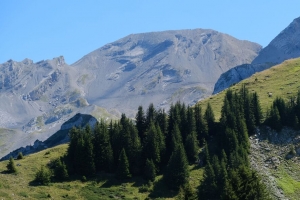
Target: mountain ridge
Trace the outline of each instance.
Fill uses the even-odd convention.
[[[213,95],[244,79],[249,77],[254,73],[262,71],[282,62],[285,60],[300,57],[300,17],[295,19],[269,43],[266,47],[261,50],[259,54],[251,63],[247,69],[244,65],[239,65],[229,70],[221,75],[215,85],[214,88]]]

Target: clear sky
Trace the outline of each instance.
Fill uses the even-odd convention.
[[[63,55],[67,63],[71,64],[90,52],[101,47],[106,44],[117,40],[130,34],[135,33],[170,30],[204,28],[211,29],[231,35],[239,39],[252,41],[265,46],[296,18],[300,16],[300,0],[294,0],[195,0],[154,0],[150,1],[142,0],[0,0],[0,64],[10,59],[21,61],[27,57],[35,62],[52,58]]]

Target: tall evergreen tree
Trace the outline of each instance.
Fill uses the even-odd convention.
[[[156,169],[155,165],[151,159],[150,160],[148,159],[147,158],[144,170],[144,178],[147,180],[154,181],[156,176]]]
[[[255,125],[258,126],[261,124],[263,117],[262,110],[260,104],[259,98],[256,92],[254,92],[252,98],[253,112],[255,119]]]
[[[93,143],[94,149],[93,147],[95,159],[95,166],[97,170],[97,171],[104,170],[107,172],[112,172],[114,167],[114,163],[113,152],[110,141],[110,139],[107,125],[103,122],[105,121],[101,120],[100,123],[97,123],[94,129],[94,134]]]
[[[119,158],[118,166],[117,170],[116,175],[118,179],[126,179],[131,178],[131,175],[129,169],[129,164],[128,159],[126,155],[126,154],[124,147],[121,151]]]
[[[208,103],[207,106],[204,116],[204,117],[206,121],[207,122],[209,135],[212,135],[214,131],[215,119],[215,117],[210,103]]]
[[[185,149],[189,163],[195,163],[198,159],[198,152],[199,148],[198,145],[198,141],[197,141],[195,132],[191,132],[193,133],[190,133],[187,137],[185,144]]]
[[[160,163],[160,156],[159,141],[156,128],[152,121],[150,122],[149,128],[147,132],[147,136],[145,139],[143,150],[143,157],[146,159],[153,160],[153,161],[156,165]]]
[[[204,145],[204,141],[208,139],[208,128],[206,120],[205,121],[202,114],[202,110],[200,105],[198,104],[196,104],[194,108],[195,120],[196,130],[197,134],[197,138],[199,142],[200,146]]]
[[[144,111],[142,106],[139,106],[138,109],[138,111],[135,118],[136,122],[136,127],[138,131],[138,134],[141,140],[142,143],[145,136],[146,128],[146,119]]]
[[[15,165],[13,157],[10,157],[8,164],[6,166],[8,172],[11,173],[16,173],[17,171],[17,169]]]
[[[175,151],[173,152],[168,164],[167,169],[164,175],[164,179],[168,187],[172,189],[174,189],[179,190],[180,186],[182,186],[188,182],[189,172],[188,167],[188,163],[184,149],[182,145],[178,145]]]

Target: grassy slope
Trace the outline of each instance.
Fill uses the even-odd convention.
[[[292,96],[296,96],[297,92],[300,88],[300,58],[285,61],[281,64],[259,73],[257,73],[235,85],[230,88],[234,91],[238,91],[241,87],[242,84],[245,84],[249,91],[254,91],[258,93],[263,110],[265,113],[271,105],[273,101],[276,97],[282,97],[286,99]],[[221,108],[226,90],[209,98],[199,102],[199,103],[203,108],[204,111],[208,102],[210,102],[214,111],[217,120],[219,119],[220,115]],[[272,93],[272,98],[267,94],[270,92]]]
[[[40,168],[41,165],[46,165],[51,160],[63,155],[66,151],[68,145],[64,144],[27,156],[21,160],[15,160],[15,164],[21,166],[17,166],[18,172],[17,174],[8,174],[5,172],[8,161],[4,161],[0,162],[0,197],[7,199],[50,199],[49,196],[53,199],[114,199],[112,198],[121,199],[144,199],[149,196],[154,197],[162,197],[165,199],[173,199],[177,195],[172,191],[167,190],[161,179],[162,175],[158,176],[153,186],[151,187],[152,191],[144,192],[139,192],[140,187],[147,184],[142,178],[138,177],[133,178],[126,182],[121,182],[115,179],[113,175],[99,173],[96,177],[85,182],[81,182],[79,177],[72,177],[73,180],[61,183],[55,182],[47,186],[35,185],[37,184],[31,181],[34,179],[36,171]],[[195,166],[190,166],[191,173],[190,178],[190,183],[195,190],[199,185],[203,173],[203,169],[195,169]]]

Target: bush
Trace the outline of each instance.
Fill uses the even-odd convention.
[[[40,170],[36,173],[35,177],[35,181],[36,181],[42,184],[43,185],[49,185],[49,184],[51,181],[51,173],[49,169],[47,167],[41,166]]]

